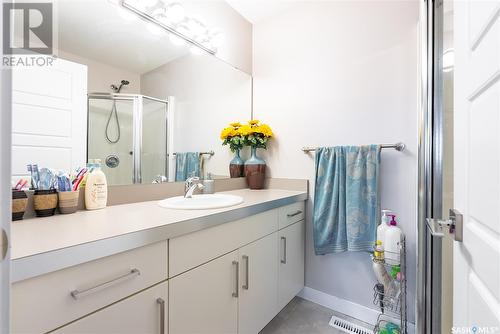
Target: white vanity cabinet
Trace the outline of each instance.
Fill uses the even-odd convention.
[[[238,289],[237,281],[238,271],[238,252],[234,251],[169,280],[169,333],[212,333],[216,334],[223,333],[237,333],[238,319],[238,297],[237,293]]]
[[[240,220],[170,240],[169,245],[169,273],[170,277],[169,294],[169,313],[170,334],[191,333],[225,333],[256,334],[304,287],[304,245],[305,241],[304,202],[298,202],[293,204],[269,211]]]
[[[239,304],[238,333],[243,334],[257,333],[279,312],[278,307],[278,296],[277,292],[278,272],[278,268],[276,259],[278,258],[278,234],[275,232],[271,234],[239,249]]]
[[[221,224],[216,224],[166,240],[14,283],[12,287],[12,333],[85,333],[90,334],[113,333],[177,334],[186,333],[226,333],[255,334],[262,330],[266,325],[304,286],[304,244],[305,240],[304,205],[302,201]]]
[[[301,220],[280,230],[279,233],[280,248],[279,255],[279,278],[278,289],[279,293],[278,308],[281,309],[295,296],[301,291],[304,286],[304,268],[305,234],[305,221]]]
[[[167,242],[163,241],[78,265],[15,283],[11,287],[12,333],[45,333],[93,312],[160,282],[167,279],[167,263],[168,253]]]
[[[59,334],[87,334],[91,333],[122,334],[166,334],[168,326],[168,281],[160,284],[125,299],[119,302],[61,328],[53,332]]]

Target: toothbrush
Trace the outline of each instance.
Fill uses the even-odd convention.
[[[23,179],[20,179],[13,188],[14,190],[18,190],[19,185],[22,183]]]
[[[28,182],[29,181],[24,179],[22,184],[19,186],[19,190],[21,191],[26,185]]]

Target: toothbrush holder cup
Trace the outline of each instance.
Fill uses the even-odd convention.
[[[58,197],[59,201],[58,208],[60,213],[63,214],[70,214],[74,213],[78,210],[79,190],[75,191],[72,191],[58,192]]]
[[[34,209],[37,217],[44,217],[53,216],[57,207],[58,201],[57,189],[51,189],[49,190],[35,190],[33,197]]]
[[[24,192],[26,191],[13,190],[12,193],[12,221],[15,221],[22,220],[27,207],[28,202],[28,198],[26,193]]]

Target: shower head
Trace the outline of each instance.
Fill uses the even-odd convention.
[[[118,86],[114,84],[113,84],[110,86],[112,90],[116,93],[119,93],[121,90],[123,85],[124,86],[129,84],[129,81],[126,80],[122,80],[119,86]]]

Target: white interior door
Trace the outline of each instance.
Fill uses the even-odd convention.
[[[11,218],[11,193],[10,189],[11,167],[11,125],[10,72],[2,69],[0,71],[0,111],[0,207],[0,334],[5,334],[9,333],[9,300],[10,278],[9,271],[10,263],[9,244],[8,240],[9,236],[9,229]],[[1,27],[0,29],[0,42],[1,40]],[[2,13],[0,7],[0,18]]]
[[[27,175],[26,165],[30,163],[38,163],[40,167],[67,170],[86,165],[87,110],[87,66],[61,59],[57,59],[52,66],[48,66],[36,68],[17,68],[13,70],[12,87],[12,174],[15,179]]]
[[[454,165],[455,169],[455,207],[464,214],[464,226],[463,243],[455,242],[454,249],[454,303],[453,325],[461,329],[468,329],[475,333],[500,333],[500,327],[500,0],[474,1],[454,1],[455,11],[454,27],[455,35],[455,159]]]

